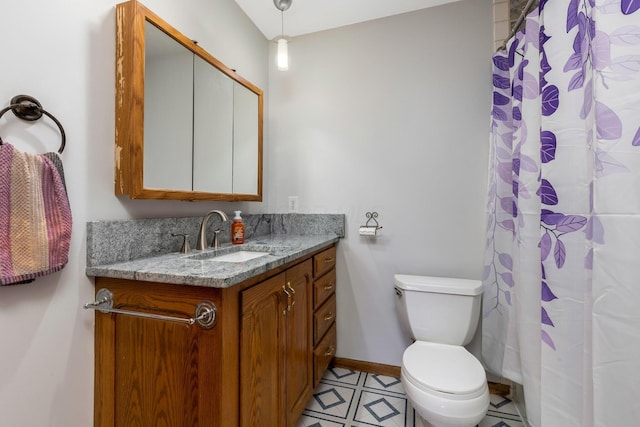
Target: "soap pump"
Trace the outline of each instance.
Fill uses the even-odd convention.
[[[242,211],[234,211],[235,215],[231,227],[231,238],[232,244],[243,244],[245,239],[245,230],[243,221],[240,215]]]

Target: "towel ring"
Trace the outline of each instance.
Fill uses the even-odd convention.
[[[62,125],[54,116],[42,108],[42,106],[38,100],[28,95],[16,95],[11,100],[9,106],[1,110],[0,111],[0,119],[7,111],[11,110],[15,116],[26,121],[35,121],[41,118],[43,114],[49,117],[59,128],[61,135],[61,144],[58,150],[58,153],[62,153],[64,149],[66,141],[66,136]],[[0,145],[4,144],[0,136]]]

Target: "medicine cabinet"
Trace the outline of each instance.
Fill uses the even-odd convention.
[[[224,201],[261,201],[262,191],[263,91],[226,66],[137,1],[132,0],[116,6],[116,92],[115,193],[135,199],[210,200]]]

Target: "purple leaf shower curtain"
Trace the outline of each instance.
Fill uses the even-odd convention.
[[[527,16],[524,29],[509,42],[506,50],[494,54],[491,156],[488,210],[488,234],[484,275],[483,320],[483,358],[488,370],[523,385],[528,419],[534,427],[640,426],[640,234],[640,10],[640,0],[541,0],[538,10]]]

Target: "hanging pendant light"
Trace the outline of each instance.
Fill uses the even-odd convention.
[[[282,38],[277,41],[277,45],[276,64],[278,69],[284,71],[288,70],[288,43],[286,39]]]
[[[277,9],[281,11],[281,35],[279,39],[277,39],[277,43],[276,64],[278,69],[284,71],[288,70],[288,42],[284,36],[284,12],[291,6],[292,0],[273,0],[275,5]]]

